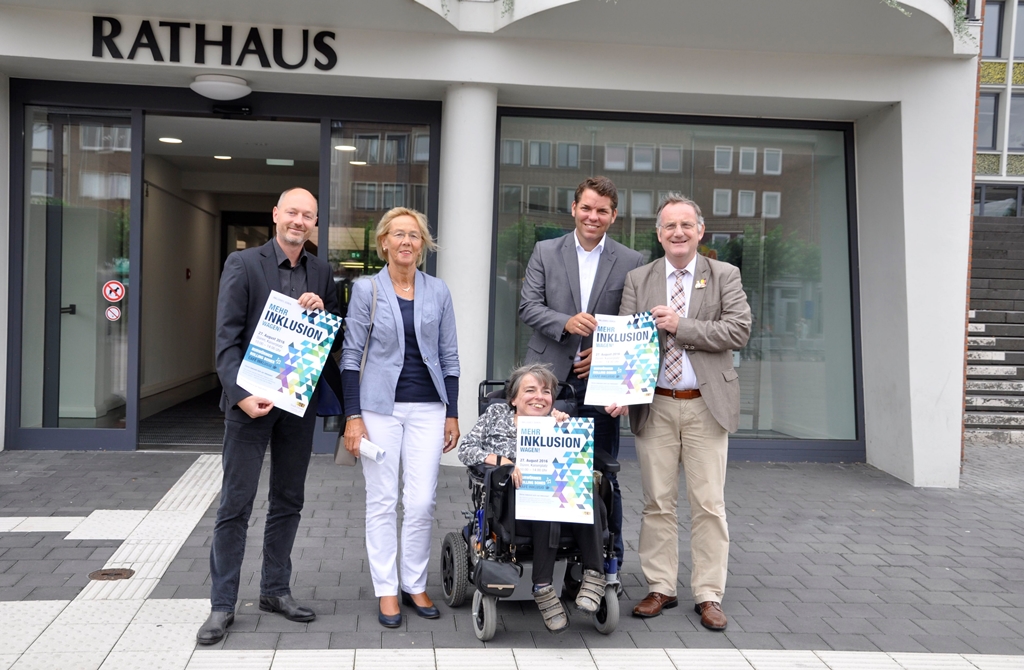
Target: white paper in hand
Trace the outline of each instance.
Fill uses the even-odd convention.
[[[359,453],[360,457],[365,457],[375,461],[378,464],[384,461],[386,453],[381,447],[371,442],[365,438],[362,437],[359,448]]]

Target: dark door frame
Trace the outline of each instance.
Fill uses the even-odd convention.
[[[430,132],[428,219],[436,233],[441,117],[440,101],[416,101],[267,93],[255,93],[228,107],[202,97],[186,88],[176,88],[10,79],[10,222],[7,402],[4,445],[6,449],[66,450],[136,450],[138,434],[140,323],[142,288],[142,221],[145,114],[319,122],[321,127],[319,190],[322,211],[329,211],[331,139],[331,121],[401,123],[429,126]],[[72,114],[93,112],[104,115],[120,111],[131,118],[131,191],[129,237],[129,281],[134,290],[128,291],[129,325],[126,425],[124,429],[70,428],[21,428],[22,329],[24,249],[25,174],[25,108],[29,106],[59,108]],[[319,452],[332,448],[333,434],[324,432],[320,421],[314,448]],[[322,225],[317,233],[319,255],[326,259],[328,251],[329,225]],[[426,269],[433,274],[437,259],[430,257]]]

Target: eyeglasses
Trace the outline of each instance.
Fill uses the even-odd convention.
[[[404,231],[392,231],[389,236],[395,240],[401,242],[408,238],[411,243],[419,242],[422,238],[422,235],[417,232],[411,232],[407,233]]]
[[[684,222],[680,224],[659,225],[658,227],[665,231],[670,235],[676,233],[677,231],[690,232],[699,227],[699,224],[690,222]]]

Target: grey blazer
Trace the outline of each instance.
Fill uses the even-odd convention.
[[[377,283],[377,306],[359,394],[361,409],[389,415],[393,413],[397,383],[404,363],[405,351],[404,323],[387,265],[374,277],[361,277],[352,286],[346,322],[346,332],[342,353],[342,369],[358,371],[369,328],[373,282]],[[418,346],[441,401],[448,403],[443,377],[460,375],[455,317],[449,290],[442,280],[417,270],[415,278],[414,323]]]
[[[751,326],[751,312],[742,286],[740,272],[735,266],[698,255],[694,279],[694,287],[689,298],[688,318],[680,319],[675,340],[685,349],[697,377],[701,394],[715,420],[730,433],[736,431],[739,425],[740,393],[738,376],[732,364],[732,350],[743,347],[749,338]],[[657,305],[668,305],[665,265],[665,258],[660,258],[629,273],[625,283],[620,309],[621,316],[650,310]],[[629,410],[631,431],[636,435],[645,426],[649,413],[650,405],[632,405]],[[664,359],[667,333],[659,331],[662,362]],[[706,282],[702,288],[697,288],[701,281]]]
[[[281,291],[280,277],[272,240],[261,246],[232,253],[226,259],[220,282],[216,321],[216,368],[223,390],[220,407],[228,419],[247,423],[253,420],[237,407],[237,403],[252,394],[236,385],[236,379],[239,367],[258,322],[271,290]],[[306,267],[308,291],[316,294],[322,299],[326,311],[337,314],[338,308],[332,271],[327,261],[309,254]],[[315,393],[309,411],[315,412]],[[329,358],[325,366],[334,366],[333,359]]]
[[[593,314],[618,314],[624,284],[627,273],[642,264],[642,255],[607,237],[587,306],[582,306],[575,237],[572,232],[561,237],[536,243],[526,270],[519,310],[520,320],[534,330],[523,363],[548,363],[559,380],[567,379],[577,350],[589,348],[591,339],[564,332],[564,326],[570,317],[583,311]]]

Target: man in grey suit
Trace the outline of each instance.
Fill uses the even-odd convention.
[[[644,498],[639,549],[642,570],[650,592],[633,610],[634,616],[651,617],[677,605],[679,465],[683,465],[691,513],[692,593],[703,627],[724,631],[728,621],[721,608],[728,567],[729,542],[724,496],[729,431],[738,429],[740,394],[738,376],[732,365],[732,350],[744,347],[750,335],[751,313],[737,267],[696,254],[705,223],[696,202],[673,193],[658,208],[657,235],[666,256],[629,273],[625,283],[619,314],[651,311],[659,330],[661,364],[653,403],[629,407],[630,426],[635,435]],[[613,406],[606,408],[613,415],[623,414],[626,408]]]
[[[641,255],[605,235],[617,216],[617,188],[607,177],[591,177],[577,187],[571,211],[575,222],[575,231],[561,237],[537,243],[526,269],[519,312],[522,322],[533,329],[524,363],[548,363],[557,378],[573,386],[579,401],[579,416],[595,418],[595,447],[617,457],[619,445],[619,419],[610,416],[601,409],[583,405],[592,352],[592,335],[597,326],[594,314],[618,314],[624,281],[628,272],[642,265]],[[609,515],[609,529],[615,536],[615,551],[621,567],[624,550],[621,536],[622,508],[618,482],[610,475],[613,486],[613,507]]]
[[[232,253],[227,258],[221,278],[216,321],[216,365],[223,391],[220,408],[225,412],[222,491],[211,545],[211,614],[196,636],[199,644],[212,644],[223,638],[227,627],[233,623],[248,524],[268,443],[271,451],[269,506],[264,534],[260,610],[280,613],[292,621],[312,621],[316,613],[294,601],[290,589],[291,563],[290,556],[304,501],[304,484],[312,448],[319,384],[302,418],[274,407],[271,400],[255,396],[236,385],[237,372],[271,290],[293,297],[305,308],[338,312],[331,268],[326,261],[304,251],[303,246],[316,228],[318,203],[306,189],[296,188],[284,191],[272,213],[276,228],[275,237],[263,246]]]

